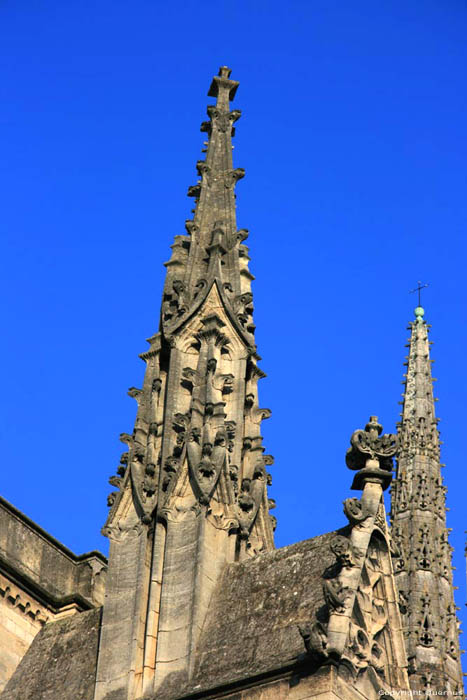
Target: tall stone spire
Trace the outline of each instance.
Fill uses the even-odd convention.
[[[419,305],[415,310],[415,320],[410,323],[409,353],[406,359],[407,372],[404,376],[403,408],[399,425],[400,448],[397,463],[397,475],[392,487],[392,507],[391,511],[394,569],[400,597],[400,601],[409,667],[409,680],[413,690],[462,692],[462,679],[456,611],[453,594],[451,556],[452,548],[448,541],[449,530],[446,526],[445,488],[441,474],[439,434],[435,415],[430,356],[429,326],[424,319],[424,309]]]
[[[140,356],[147,363],[143,387],[128,390],[138,405],[134,431],[120,437],[128,447],[111,482],[117,489],[109,496],[110,513],[103,531],[110,539],[109,572],[98,663],[96,700],[105,698],[132,699],[158,690],[169,682],[181,687],[192,672],[194,652],[216,582],[226,563],[237,561],[274,548],[273,533],[274,518],[268,512],[275,503],[267,498],[268,467],[273,458],[265,454],[259,425],[271,412],[258,406],[257,381],[265,375],[258,367],[252,313],[251,274],[248,268],[247,230],[237,230],[234,187],[245,171],[233,168],[231,140],[240,112],[229,107],[239,84],[230,79],[230,70],[223,66],[212,82],[208,95],[217,99],[207,110],[209,118],[200,128],[207,136],[205,160],[197,162],[199,181],[187,191],[195,200],[194,218],[185,223],[187,235],[176,235],[163,292],[160,331],[149,339],[149,349]]]

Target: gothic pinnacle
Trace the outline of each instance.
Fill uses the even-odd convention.
[[[245,228],[237,231],[235,185],[245,174],[244,169],[233,166],[232,149],[233,124],[240,118],[240,110],[229,111],[229,103],[234,97],[239,83],[230,79],[230,68],[221,67],[218,75],[213,78],[208,95],[216,98],[216,105],[208,105],[207,112],[210,120],[201,124],[201,131],[208,134],[205,150],[206,158],[195,163],[199,181],[188,189],[188,195],[195,198],[194,218],[185,223],[188,236],[176,236],[171,260],[167,263],[167,274],[162,312],[162,330],[168,337],[185,322],[206,297],[215,281],[225,306],[230,307],[239,333],[254,349],[251,296],[250,284],[253,277],[248,268],[248,250],[243,242],[248,232]]]
[[[397,461],[397,472],[391,488],[391,515],[394,552],[394,569],[400,597],[408,602],[401,614],[409,663],[409,674],[412,691],[427,691],[427,677],[431,678],[435,686],[455,693],[462,685],[457,624],[452,590],[451,549],[448,540],[448,530],[446,526],[445,487],[441,478],[440,444],[432,385],[430,350],[428,338],[429,327],[423,319],[424,313],[419,300],[415,313],[416,320],[410,323],[409,352],[404,384],[402,419],[398,427],[400,446]],[[419,284],[414,291],[419,293],[426,285]]]
[[[200,129],[208,135],[205,160],[196,163],[199,180],[188,192],[197,200],[193,219],[185,222],[186,235],[175,235],[162,298],[160,331],[149,338],[150,348],[141,355],[147,366],[142,389],[128,389],[138,406],[133,433],[120,437],[129,449],[112,483],[120,488],[109,497],[110,513],[103,532],[111,539],[110,570],[127,573],[108,577],[97,682],[102,690],[95,700],[111,696],[136,697],[132,689],[137,681],[144,697],[154,694],[175,671],[189,674],[198,637],[208,613],[210,596],[226,564],[273,550],[275,518],[268,513],[274,504],[266,497],[272,456],[264,454],[260,422],[270,416],[270,411],[259,406],[257,381],[265,374],[258,368],[253,319],[252,276],[248,268],[248,248],[244,245],[247,229],[237,230],[234,188],[245,172],[232,166],[232,127],[241,115],[238,110],[228,111],[239,83],[230,79],[230,70],[222,66],[208,93],[217,103],[207,107],[209,119]],[[123,610],[116,626],[114,611]],[[123,584],[125,588],[125,606],[121,606]]]

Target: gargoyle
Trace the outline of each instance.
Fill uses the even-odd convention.
[[[327,607],[330,612],[336,612],[340,613],[344,612],[344,607],[348,591],[349,590],[341,585],[338,578],[324,580],[323,587],[323,593]]]
[[[313,659],[317,661],[327,657],[327,637],[325,629],[321,622],[316,622],[310,625],[299,626],[299,631],[303,639],[307,653]]]

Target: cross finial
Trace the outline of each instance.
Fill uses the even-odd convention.
[[[231,73],[231,69],[226,66],[221,66],[219,70],[219,75],[221,78],[225,78],[227,79],[229,78]]]
[[[415,316],[418,323],[423,323],[424,319],[423,319],[425,311],[421,305],[421,290],[429,286],[428,284],[422,284],[421,281],[418,281],[418,286],[414,289],[409,291],[412,293],[418,292],[418,305],[415,310]]]
[[[426,284],[422,284],[420,280],[417,283],[418,286],[414,289],[409,291],[411,292],[408,293],[413,293],[418,292],[418,306],[421,307],[421,289],[426,288],[430,285]]]
[[[229,109],[229,101],[232,101],[234,97],[239,84],[237,81],[230,80],[231,69],[226,66],[221,66],[218,75],[214,77],[207,96],[216,97],[217,99],[217,107],[224,109]]]

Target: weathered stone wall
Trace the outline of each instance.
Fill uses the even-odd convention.
[[[311,673],[304,668],[294,670],[284,677],[272,679],[247,687],[215,696],[224,700],[344,700],[364,700],[364,696],[340,677],[335,667],[328,666]]]
[[[77,700],[92,700],[94,696],[94,689],[101,608],[75,614],[70,618],[47,623],[35,638],[29,650],[1,696],[2,700]]]
[[[44,591],[44,595],[58,598],[69,595],[78,594],[89,600],[93,605],[101,605],[104,599],[106,559],[100,552],[92,552],[77,556],[0,496],[0,568],[14,571],[16,577],[27,579],[30,586],[36,586]]]
[[[288,669],[265,677],[251,678],[246,677],[235,685],[214,688],[209,691],[200,691],[178,696],[186,700],[318,700],[376,700],[381,697],[376,689],[371,686],[363,690],[356,687],[354,679],[338,670],[336,666],[331,664],[317,668],[308,662],[301,662],[290,665]],[[161,695],[155,694],[149,700],[160,700]],[[177,696],[175,692],[170,698],[176,700]]]
[[[27,595],[4,576],[0,574],[0,692],[17,667],[36,635],[42,627],[49,612],[31,596]]]
[[[0,497],[0,691],[4,688],[37,634],[47,622],[102,605],[105,591],[106,559],[99,551],[77,556],[5,500]]]

